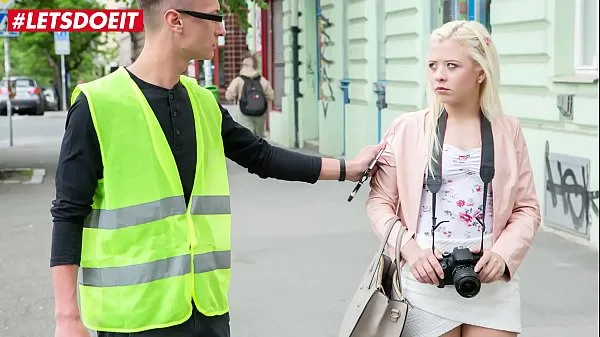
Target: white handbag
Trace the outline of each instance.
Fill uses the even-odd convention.
[[[406,320],[409,304],[402,294],[399,263],[401,259],[400,249],[401,241],[406,229],[397,218],[390,220],[384,237],[380,247],[370,264],[359,285],[344,315],[338,337],[400,337]],[[393,259],[385,254],[385,248],[394,225],[401,226],[396,241],[396,255]]]

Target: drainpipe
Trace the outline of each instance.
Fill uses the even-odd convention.
[[[342,155],[346,155],[346,105],[350,103],[349,96],[349,87],[350,81],[348,78],[348,33],[348,15],[347,11],[348,5],[348,0],[342,0],[342,69],[342,79],[340,82],[340,86],[343,92],[343,98],[344,98],[342,107],[343,125],[342,127],[343,131],[343,138],[342,145],[343,143]]]
[[[377,96],[376,107],[377,105],[377,143],[381,142],[382,138],[382,110],[388,107],[386,100],[386,80],[377,80],[374,85],[374,91]]]
[[[299,17],[298,4],[299,0],[291,0],[291,21],[292,43],[292,51],[293,93],[294,125],[295,138],[294,141],[294,147],[299,149],[299,122],[298,99],[302,97],[299,91],[299,84],[300,80],[299,75],[299,50],[298,37],[300,30],[298,26],[298,15]]]
[[[384,42],[385,30],[385,4],[384,0],[378,0],[376,9],[377,27],[376,25],[377,35],[376,61],[377,65],[377,80],[374,84],[374,91],[376,94],[377,118],[377,142],[380,143],[382,136],[382,110],[387,108],[388,106],[386,102],[386,83],[385,78],[386,78],[384,61],[385,57],[385,46]]]

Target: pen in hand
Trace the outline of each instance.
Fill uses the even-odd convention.
[[[363,183],[367,180],[375,166],[377,162],[382,155],[385,149],[385,147],[379,151],[375,157],[371,162],[357,183],[357,184],[353,190],[350,194],[347,200],[348,202],[352,201],[361,187]]]

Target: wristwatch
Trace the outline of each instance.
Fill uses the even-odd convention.
[[[343,159],[339,159],[340,165],[340,172],[338,180],[339,181],[341,182],[346,180],[346,171],[345,160]]]

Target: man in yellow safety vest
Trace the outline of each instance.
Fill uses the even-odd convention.
[[[73,93],[56,174],[56,195],[51,212],[54,220],[51,263],[55,299],[56,337],[88,337],[87,328],[98,331],[99,337],[118,336],[174,336],[224,337],[230,335],[228,293],[231,268],[230,234],[231,216],[226,157],[262,177],[313,183],[319,180],[358,180],[382,145],[365,147],[354,160],[348,161],[305,155],[272,146],[235,122],[210,91],[201,87],[192,79],[181,75],[191,59],[212,59],[218,36],[225,34],[218,0],[138,0],[139,6],[144,10],[145,46],[139,58],[127,68],[121,68],[100,79],[78,85]],[[81,271],[79,309],[76,293],[79,267]]]

